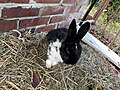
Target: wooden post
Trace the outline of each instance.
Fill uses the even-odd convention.
[[[97,11],[93,17],[93,20],[95,20],[95,23],[96,21],[102,12],[108,4],[110,0],[104,0],[101,4]]]

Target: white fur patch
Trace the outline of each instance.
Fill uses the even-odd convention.
[[[51,66],[53,66],[57,64],[59,63],[57,62],[63,62],[63,61],[60,54],[60,50],[59,50],[61,46],[61,43],[58,39],[54,42],[49,44],[47,53],[48,59],[46,61],[46,66],[47,68],[51,68]],[[49,48],[50,48],[50,49],[49,50]]]
[[[78,22],[76,26],[77,30],[77,34],[80,28],[79,24]]]

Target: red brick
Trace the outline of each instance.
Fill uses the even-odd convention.
[[[69,13],[71,6],[65,6],[64,9],[65,7],[64,13]]]
[[[54,29],[56,25],[48,25],[50,26],[45,26],[37,29],[36,31],[39,32],[45,31],[49,31]]]
[[[74,13],[76,10],[77,6],[71,6],[69,13]]]
[[[0,3],[28,3],[30,1],[28,0],[0,0]]]
[[[84,0],[76,0],[76,4],[80,4],[78,5],[82,4],[83,1],[84,3]]]
[[[64,28],[68,27],[70,22],[69,21],[65,21],[63,22],[57,25],[59,26],[56,28]]]
[[[46,7],[45,7],[43,11],[42,15],[52,15],[59,14],[63,14],[64,10],[64,7],[62,6],[55,7],[54,5],[54,7],[50,6]]]
[[[42,18],[29,19],[21,20],[20,23],[20,28],[24,28],[34,26],[45,24],[47,24],[49,20],[49,17],[40,17]]]
[[[36,1],[38,3],[60,3],[61,0],[33,0]]]
[[[29,3],[29,0],[8,0],[8,3]]]
[[[74,5],[72,6],[65,6],[65,10],[64,13],[70,13],[79,12],[79,11],[81,7],[81,5]]]
[[[65,14],[63,20],[64,18],[64,21],[68,20],[68,19],[70,15],[71,14]]]
[[[27,16],[25,17],[32,16],[38,16],[39,10],[39,8],[27,8],[29,9],[20,7],[15,7],[13,8],[4,8],[2,11],[2,18],[11,18],[20,17],[24,17]]]
[[[0,0],[0,3],[7,3],[9,1],[7,0]]]
[[[63,0],[63,3],[68,4],[76,4],[76,0]]]
[[[71,6],[69,13],[71,13],[78,12],[80,8],[80,6]]]
[[[80,12],[78,11],[81,9],[82,5],[78,6],[77,5],[76,12]]]
[[[50,21],[50,23],[52,23],[59,22],[63,20],[63,16],[53,16]]]
[[[10,20],[6,21],[8,20],[2,20],[4,21],[0,21],[0,31],[7,31],[12,30],[17,28],[17,21],[15,20]]]

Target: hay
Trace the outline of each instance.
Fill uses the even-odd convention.
[[[87,45],[86,46],[83,42],[82,44],[83,50],[81,57],[79,61],[76,65],[67,65],[63,63],[60,63],[50,69],[45,68],[46,49],[46,45],[42,34],[34,34],[24,33],[24,34],[21,40],[14,36],[9,32],[6,34],[1,34],[0,37],[0,90],[120,90],[120,78],[116,75],[112,74],[109,69],[109,64],[106,59],[106,58]],[[35,87],[33,87],[32,80],[34,75],[34,71],[38,73],[39,78],[36,76],[38,79],[39,84]]]

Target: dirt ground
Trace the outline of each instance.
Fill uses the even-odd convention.
[[[106,58],[100,53],[96,51],[89,46],[82,42],[81,43],[83,49],[81,57],[79,61],[76,65],[67,65],[63,63],[60,63],[50,69],[45,68],[46,49],[46,45],[44,39],[44,38],[40,37],[44,35],[42,34],[32,34],[26,33],[23,35],[23,39],[20,40],[12,34],[11,33],[7,33],[5,34],[1,34],[0,37],[0,90],[120,90],[120,76],[117,72],[117,74],[113,74],[113,72],[115,72],[114,68],[111,67],[110,64]]]

